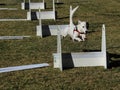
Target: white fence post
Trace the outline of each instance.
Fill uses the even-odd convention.
[[[59,60],[59,67],[61,71],[63,71],[62,60],[62,56],[61,43],[61,31],[59,26],[58,25],[58,30],[57,43],[57,52]]]
[[[41,25],[41,15],[40,12],[41,14],[41,9],[39,7],[39,25]]]
[[[30,0],[29,1],[29,12],[27,12],[27,20],[31,20],[32,18],[31,17],[31,13],[30,4]]]
[[[106,40],[105,29],[105,25],[103,23],[102,30],[102,46],[101,44],[102,48],[101,46],[102,52],[106,52]]]
[[[101,52],[103,53],[104,57],[105,61],[104,59],[104,65],[105,63],[104,68],[107,69],[107,64],[106,51],[106,36],[105,32],[106,32],[105,28],[105,24],[103,24],[102,27],[102,39]]]
[[[53,0],[53,11],[55,16],[56,16],[55,13],[55,1]],[[54,21],[56,18],[57,17],[54,17]]]
[[[31,1],[29,0],[29,12],[31,12],[31,6],[30,8],[31,4],[30,6]]]
[[[27,20],[31,20],[31,12],[27,12]]]
[[[42,24],[41,17],[41,13],[40,15],[41,11],[39,7],[39,25],[37,27],[37,36],[40,36],[42,39],[43,34],[42,36]]]
[[[23,0],[23,2],[21,4],[21,9],[23,9],[24,11],[25,7],[25,0]]]
[[[55,13],[55,1],[53,0],[53,10]]]

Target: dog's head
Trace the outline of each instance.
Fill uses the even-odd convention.
[[[79,19],[78,23],[77,28],[80,32],[85,33],[86,33],[87,29],[87,22],[83,21],[80,21]]]

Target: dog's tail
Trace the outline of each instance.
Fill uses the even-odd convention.
[[[78,8],[80,6],[78,6],[73,9],[72,10],[72,6],[70,6],[70,25],[74,24],[73,23],[73,18],[72,18],[75,12]]]

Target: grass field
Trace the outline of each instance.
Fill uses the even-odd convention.
[[[62,72],[58,69],[53,69],[53,60],[52,53],[56,53],[57,43],[57,36],[49,36],[44,38],[36,37],[36,25],[38,25],[38,20],[30,21],[8,22],[0,22],[0,36],[11,35],[30,35],[30,38],[26,38],[22,40],[0,40],[0,68],[4,67],[21,65],[32,64],[44,63],[45,62],[50,64],[50,66],[45,68],[41,68],[19,71],[12,72],[6,73],[0,73],[0,90],[120,90],[120,7],[120,0],[59,0],[64,3],[60,5],[56,5],[56,11],[58,12],[58,16],[56,21],[52,20],[43,20],[43,24],[69,24],[69,7],[71,4],[74,8],[79,4],[79,8],[75,14],[73,20],[76,25],[79,18],[80,20],[89,22],[89,33],[87,35],[88,40],[84,42],[74,42],[68,37],[62,40],[62,52],[80,52],[85,50],[89,51],[100,50],[101,48],[101,29],[103,22],[106,26],[107,44],[107,51],[109,59],[109,69],[105,69],[102,67],[89,67],[73,68],[65,70]],[[26,14],[27,10],[22,11],[20,5],[23,0],[0,0],[0,8],[11,7],[19,9],[16,11],[0,11],[0,18],[26,18]],[[45,0],[47,3],[47,9],[53,8],[51,4],[52,0]],[[30,0],[33,1],[41,1],[39,0]]]

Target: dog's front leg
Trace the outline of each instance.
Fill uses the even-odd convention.
[[[85,41],[86,37],[86,34],[80,34],[82,41]]]

